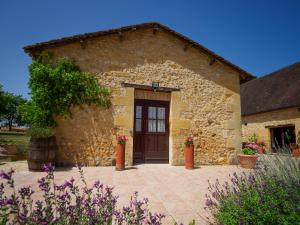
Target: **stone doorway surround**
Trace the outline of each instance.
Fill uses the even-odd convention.
[[[129,138],[126,144],[125,159],[125,163],[130,166],[133,165],[133,140],[134,118],[134,99],[141,99],[165,101],[170,101],[169,127],[170,131],[169,136],[169,165],[183,165],[184,160],[183,151],[183,145],[186,135],[190,133],[191,125],[191,121],[180,117],[181,113],[185,111],[189,107],[188,103],[182,101],[181,96],[181,92],[179,88],[160,87],[158,90],[154,91],[151,86],[134,84],[122,83],[123,92],[122,96],[115,96],[113,100],[113,106],[123,106],[123,114],[117,114],[114,119],[114,125],[116,129],[116,133],[124,134]]]

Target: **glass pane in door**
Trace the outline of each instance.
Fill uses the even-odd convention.
[[[158,120],[157,123],[157,131],[160,132],[165,132],[165,120]]]
[[[149,119],[148,122],[148,132],[156,132],[156,120]]]
[[[140,132],[142,131],[142,106],[138,106],[137,104],[135,111],[136,111],[135,114],[135,131]]]
[[[136,118],[142,118],[142,106],[136,106]]]
[[[135,131],[140,132],[142,131],[142,119],[136,119],[135,124]]]
[[[160,119],[165,119],[165,108],[163,107],[158,107],[157,110],[157,118]]]
[[[157,107],[148,107],[148,119],[156,119],[156,111]]]

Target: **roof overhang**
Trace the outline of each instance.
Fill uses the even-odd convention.
[[[36,52],[40,52],[47,49],[75,42],[79,42],[81,43],[88,39],[98,37],[105,35],[118,34],[116,35],[122,36],[123,33],[129,31],[134,31],[143,28],[147,28],[152,29],[154,34],[161,29],[166,31],[187,42],[184,48],[188,48],[189,46],[193,46],[200,50],[200,51],[205,53],[211,57],[211,64],[218,61],[230,67],[238,72],[240,77],[240,82],[244,83],[255,78],[253,75],[220,56],[196,42],[181,34],[173,30],[168,27],[156,22],[149,22],[151,23],[146,23],[128,26],[122,27],[120,28],[101,31],[81,34],[48,41],[26,46],[22,49],[32,57],[34,57]]]

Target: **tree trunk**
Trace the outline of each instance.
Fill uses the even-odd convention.
[[[12,121],[9,121],[8,123],[9,127],[9,131],[12,131]]]

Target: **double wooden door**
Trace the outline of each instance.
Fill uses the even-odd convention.
[[[152,162],[169,162],[169,102],[165,101],[159,101],[147,100],[135,99],[134,120],[134,145],[133,158],[135,163]]]

